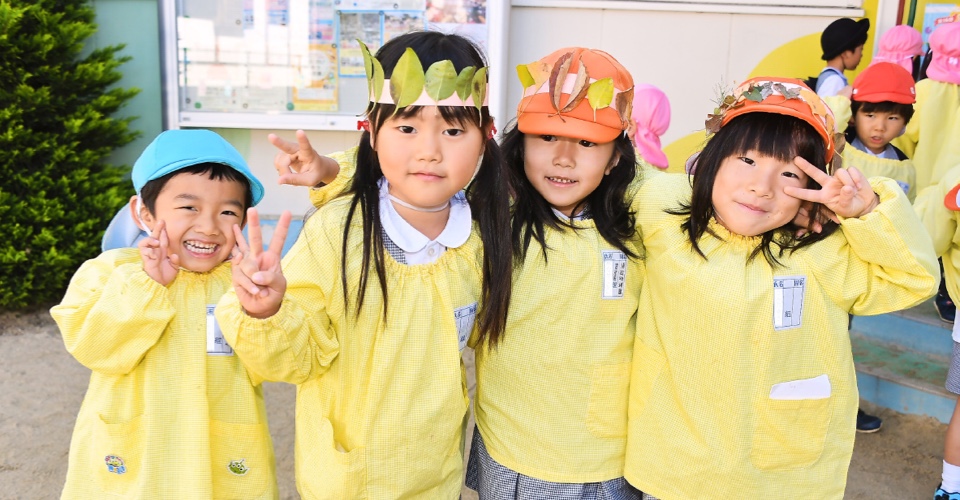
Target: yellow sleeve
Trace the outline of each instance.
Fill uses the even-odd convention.
[[[845,96],[839,95],[834,95],[823,98],[824,101],[832,111],[834,115],[836,127],[836,131],[842,133],[848,128],[852,115],[850,99]]]
[[[939,257],[945,255],[949,250],[957,233],[957,219],[958,213],[947,208],[944,203],[946,194],[955,186],[960,183],[960,165],[950,170],[939,183],[928,187],[919,194],[914,204],[914,208],[933,242],[934,250]]]
[[[325,214],[321,211],[308,219],[301,234],[282,262],[283,273],[287,280],[287,288],[279,311],[269,318],[259,319],[248,316],[241,306],[234,290],[227,291],[218,303],[215,314],[225,338],[251,373],[264,380],[277,381],[299,384],[326,371],[339,353],[339,343],[328,315],[327,306],[331,291],[339,282],[340,258],[336,248],[327,237],[322,226]]]
[[[82,265],[72,279],[62,302],[51,309],[51,314],[59,326],[66,348],[81,364],[94,371],[109,375],[123,375],[131,372],[146,354],[158,341],[176,313],[168,297],[168,290],[144,272],[137,252],[135,261],[120,263],[113,257],[119,252],[131,253],[131,248],[108,252]]]
[[[359,147],[354,147],[343,151],[331,154],[327,156],[337,162],[340,168],[335,179],[332,183],[318,188],[314,188],[310,190],[310,199],[313,205],[318,208],[346,192],[350,187],[354,175],[356,170],[356,157]]]
[[[900,187],[890,179],[877,177],[869,180],[871,185],[880,198],[880,204],[870,213],[858,218],[841,218],[841,229],[846,242],[839,250],[815,254],[824,261],[812,267],[820,272],[819,281],[838,285],[832,290],[826,289],[836,303],[845,304],[854,315],[868,315],[881,314],[911,307],[927,299],[936,293],[939,285],[939,267],[931,240]]]

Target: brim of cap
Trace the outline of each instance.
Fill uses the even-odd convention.
[[[620,116],[613,107],[606,107],[595,112],[583,101],[573,110],[560,116],[546,98],[533,99],[543,93],[536,96],[529,96],[524,98],[518,107],[517,125],[519,130],[526,134],[545,135],[552,135],[582,139],[597,143],[606,143],[612,141],[625,132],[622,127],[610,127],[596,122],[601,120],[620,123]],[[570,98],[564,94],[564,101]],[[594,122],[594,112],[597,118]]]
[[[945,197],[944,201],[944,205],[950,210],[955,211],[960,211],[960,202],[958,202],[958,193],[960,193],[960,183],[949,191]]]
[[[230,158],[214,155],[212,156],[207,156],[192,158],[168,164],[154,172],[146,181],[154,180],[175,171],[188,167],[205,163],[217,163],[229,166],[245,177],[250,185],[253,206],[257,205],[262,199],[264,195],[264,187],[260,181],[249,172],[245,165],[239,164]]]
[[[891,92],[872,93],[864,97],[859,95],[855,95],[853,100],[859,102],[879,103],[882,102],[892,102],[900,104],[913,104],[917,101],[914,96]]]
[[[846,39],[840,44],[837,45],[840,47],[845,47],[868,32],[869,28],[869,20],[867,17],[856,22],[858,29],[855,33]],[[826,61],[828,61],[840,55],[846,49],[838,49],[830,53],[824,53],[821,58]]]

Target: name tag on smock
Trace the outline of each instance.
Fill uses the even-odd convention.
[[[775,330],[784,330],[799,327],[801,323],[806,276],[786,276],[784,277],[774,277],[774,304],[773,319]]]
[[[603,267],[603,280],[602,299],[618,299],[623,298],[624,294],[627,264],[627,256],[621,251],[602,251]]]
[[[476,302],[472,304],[455,309],[454,312],[455,321],[457,329],[459,350],[461,351],[466,347],[468,339],[473,329],[475,321],[478,306]]]
[[[234,352],[230,345],[226,341],[218,324],[215,317],[214,312],[216,305],[208,305],[206,308],[206,327],[207,341],[206,343],[208,355],[225,356],[232,356]]]

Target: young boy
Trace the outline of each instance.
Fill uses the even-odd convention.
[[[858,21],[848,18],[841,18],[832,22],[823,32],[820,39],[822,54],[821,58],[828,63],[818,76],[815,91],[823,98],[836,95],[840,90],[849,84],[843,72],[856,69],[861,61],[863,48],[866,41],[870,23],[867,18]]]
[[[939,183],[923,190],[917,199],[914,207],[932,238],[936,253],[941,256],[945,275],[944,281],[951,297],[955,298],[960,297],[960,197],[960,165],[947,172]],[[933,496],[935,500],[960,500],[960,405],[955,404],[955,408],[946,432],[942,473],[942,483]],[[960,394],[960,326],[954,322],[953,333],[953,353],[945,384],[947,390],[955,394]]]
[[[132,178],[137,194],[130,199],[130,215],[149,236],[133,248],[112,249],[83,264],[72,279],[62,303],[51,310],[70,353],[93,373],[79,413],[70,448],[67,477],[62,496],[69,499],[134,498],[216,498],[277,499],[273,448],[267,425],[259,377],[245,369],[221,335],[213,314],[214,305],[232,285],[230,257],[236,243],[234,225],[243,226],[246,209],[262,200],[264,190],[239,153],[219,135],[205,130],[171,130],[162,133],[146,148],[133,167]]]

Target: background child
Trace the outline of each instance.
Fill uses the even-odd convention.
[[[866,41],[870,23],[867,18],[856,21],[849,18],[841,18],[834,21],[822,32],[820,40],[822,51],[821,59],[827,62],[817,79],[815,90],[822,97],[834,96],[849,83],[843,71],[855,70],[861,61],[863,47]]]
[[[667,132],[670,123],[671,111],[669,101],[665,93],[657,87],[647,84],[640,84],[635,86],[632,113],[632,123],[628,130],[628,135],[635,144],[638,153],[644,162],[664,171],[668,168],[668,159],[662,150],[660,137]]]
[[[245,370],[221,335],[213,316],[213,306],[231,285],[229,257],[235,245],[233,226],[243,225],[245,209],[259,202],[265,192],[238,152],[217,134],[204,130],[170,130],[162,133],[146,148],[133,167],[132,178],[137,195],[131,198],[129,213],[149,235],[135,248],[112,249],[83,264],[73,278],[62,302],[50,311],[61,330],[67,350],[81,363],[92,370],[89,387],[79,413],[70,448],[69,465],[62,497],[99,499],[115,495],[130,498],[277,498],[273,449],[267,425],[259,377]]]
[[[743,82],[717,116],[719,128],[700,154],[692,183],[682,176],[658,176],[644,183],[638,221],[643,230],[647,277],[641,293],[630,392],[625,478],[646,493],[663,498],[842,498],[854,441],[854,421],[858,399],[847,324],[847,314],[877,314],[910,307],[935,293],[937,267],[930,241],[901,189],[891,180],[876,178],[869,182],[855,169],[825,173],[834,153],[834,120],[824,102],[798,80],[756,78]],[[807,205],[814,221],[823,206],[835,212],[841,223],[827,223],[821,232],[799,235],[793,221],[802,205]]]
[[[939,24],[930,36],[929,43],[933,54],[927,72],[927,78],[916,83],[915,114],[903,135],[893,140],[893,144],[899,148],[912,160],[917,172],[917,192],[940,181],[946,171],[960,163],[960,141],[955,140],[960,129],[960,22]]]
[[[920,61],[919,56],[923,55],[923,41],[920,32],[914,27],[907,25],[897,25],[885,32],[880,38],[878,44],[878,52],[872,59],[870,65],[884,62],[897,64],[909,73],[915,81],[918,80]]]
[[[960,165],[948,171],[938,184],[927,189],[916,199],[915,208],[933,240],[934,248],[937,254],[943,257],[946,287],[950,296],[955,299],[960,296],[960,242],[960,208],[958,194],[960,190]],[[944,455],[941,484],[934,495],[934,500],[960,500],[960,405],[955,405],[954,411],[947,429],[944,448]],[[960,327],[954,322],[953,335],[954,343],[953,354],[947,376],[946,387],[951,393],[960,394]]]
[[[509,203],[498,147],[489,139],[492,123],[486,103],[486,67],[479,50],[461,36],[415,31],[383,44],[375,57],[364,54],[370,80],[369,132],[364,132],[356,155],[341,158],[342,171],[354,170],[349,195],[328,202],[306,221],[299,238],[286,256],[281,270],[278,248],[259,253],[259,229],[251,222],[249,252],[242,243],[234,276],[237,292],[225,294],[216,311],[226,337],[249,368],[266,378],[298,384],[296,465],[298,490],[305,498],[457,498],[462,487],[464,427],[469,406],[460,354],[476,322],[479,338],[495,341],[503,331],[509,299],[512,263],[509,239]],[[453,88],[452,94],[429,97],[424,88]]]
[[[519,70],[525,91],[519,106],[516,125],[508,130],[502,143],[514,194],[512,232],[517,265],[513,301],[504,337],[496,343],[476,343],[476,421],[466,482],[483,499],[574,498],[640,499],[640,494],[622,478],[630,360],[642,274],[639,239],[633,220],[636,188],[630,186],[637,172],[633,145],[624,132],[629,125],[634,80],[620,63],[603,51],[575,47],[561,49]],[[592,102],[582,98],[590,86],[609,84],[609,102]],[[544,79],[556,70],[557,78]],[[583,87],[576,86],[578,73]]]

